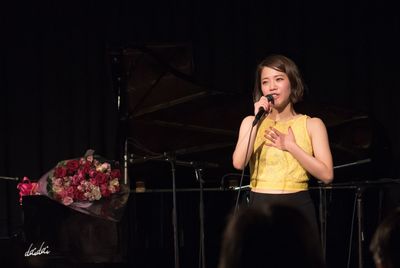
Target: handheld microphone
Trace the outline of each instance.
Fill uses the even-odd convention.
[[[257,113],[253,122],[252,126],[255,126],[262,117],[266,112],[264,108],[262,107],[260,107],[258,113]],[[269,94],[265,96],[270,103],[274,104],[274,99],[272,94]]]

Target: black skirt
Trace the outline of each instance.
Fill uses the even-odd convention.
[[[291,206],[296,208],[300,210],[308,220],[312,229],[320,241],[319,229],[316,217],[315,208],[313,201],[310,196],[309,191],[302,191],[294,193],[277,194],[261,193],[250,191],[249,206],[254,207],[263,206],[263,204],[282,204]]]

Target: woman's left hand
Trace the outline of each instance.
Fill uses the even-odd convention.
[[[276,128],[270,127],[267,131],[266,129],[264,136],[269,142],[266,142],[265,145],[268,146],[274,147],[281,150],[287,151],[290,144],[295,143],[296,143],[295,138],[295,137],[291,128],[291,127],[288,128],[288,132],[289,133],[285,134],[277,130]]]

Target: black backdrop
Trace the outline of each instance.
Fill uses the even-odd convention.
[[[111,49],[141,43],[186,42],[192,44],[196,79],[211,89],[246,93],[251,89],[254,66],[264,56],[271,53],[283,53],[295,60],[301,69],[308,88],[307,99],[320,103],[338,106],[365,113],[379,122],[378,132],[388,136],[395,164],[400,160],[399,124],[397,99],[399,68],[399,17],[394,6],[384,1],[342,1],[311,3],[300,1],[138,1],[66,1],[3,1],[0,5],[1,23],[0,60],[0,117],[1,121],[0,142],[0,176],[39,178],[60,160],[82,155],[88,147],[109,158],[119,158],[118,133],[118,110],[115,91],[112,87],[108,54]],[[14,183],[1,181],[0,198],[2,237],[6,237],[14,232],[21,220]],[[399,169],[387,173],[388,166],[382,165],[374,173],[398,177]]]

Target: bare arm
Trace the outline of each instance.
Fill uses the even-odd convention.
[[[233,154],[233,166],[239,170],[243,170],[247,164],[251,156],[253,149],[254,142],[258,127],[258,124],[254,126],[252,130],[250,142],[247,154],[247,159],[246,156],[246,149],[248,145],[249,141],[249,137],[254,119],[254,116],[247,116],[242,122],[240,127],[238,140]]]
[[[314,157],[307,154],[296,144],[292,144],[292,146],[289,146],[289,151],[300,163],[309,173],[318,179],[326,183],[330,183],[333,179],[333,164],[332,157],[329,145],[327,131],[325,126],[323,122],[318,118],[312,118],[307,121],[307,128],[309,132],[311,140],[314,153]]]

